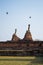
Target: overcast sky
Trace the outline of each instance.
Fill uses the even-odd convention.
[[[15,32],[15,28],[17,28],[17,33],[16,33],[18,37],[22,38],[20,39],[24,38],[24,36],[26,32],[26,31],[28,28],[28,24],[30,24],[30,29],[32,36],[33,40],[39,39],[37,40],[43,40],[43,0],[0,0],[0,41],[12,40],[11,39],[14,32]],[[29,16],[31,16],[31,19],[29,19]],[[8,12],[8,14],[5,13]]]

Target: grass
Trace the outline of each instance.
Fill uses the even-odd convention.
[[[29,56],[25,57],[20,57],[16,56],[18,57],[12,56],[0,56],[0,65],[43,65],[43,57],[38,57],[32,56],[34,57]]]

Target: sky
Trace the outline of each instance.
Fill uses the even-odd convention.
[[[17,29],[17,33],[16,34],[19,38],[23,39],[26,32],[28,28],[28,24],[30,24],[30,31],[32,35],[33,40],[43,40],[43,0],[0,0],[0,41],[4,41],[11,40],[12,39],[12,35],[15,33],[15,29]],[[31,16],[31,19],[28,17]],[[8,12],[8,14],[5,13]]]

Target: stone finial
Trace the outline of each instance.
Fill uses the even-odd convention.
[[[30,28],[30,24],[28,24],[28,32]]]
[[[16,28],[15,31],[15,35],[17,31],[17,30]]]

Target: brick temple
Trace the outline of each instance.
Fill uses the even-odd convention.
[[[12,36],[12,39],[8,41],[0,41],[0,56],[43,56],[43,41],[35,41],[32,39],[32,35],[30,31],[30,23],[28,26],[28,29],[25,34],[23,39],[21,39],[16,35],[16,31],[17,31],[15,28],[15,32]]]

